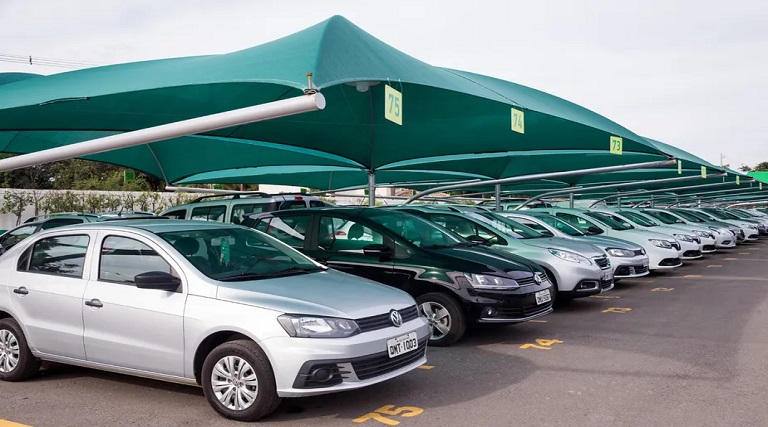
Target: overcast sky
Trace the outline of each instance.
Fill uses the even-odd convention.
[[[0,53],[103,64],[169,57],[229,52],[257,45],[295,32],[335,15],[342,15],[385,42],[428,63],[490,75],[540,89],[590,108],[638,133],[675,145],[719,165],[721,152],[733,168],[768,160],[768,83],[768,8],[763,0],[699,1],[663,0],[456,1],[396,0],[385,1],[211,0],[69,0],[0,0]],[[19,71],[49,74],[67,69],[0,62],[0,72]]]

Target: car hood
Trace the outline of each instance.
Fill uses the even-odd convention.
[[[519,240],[527,245],[545,249],[555,249],[573,252],[589,257],[601,256],[606,255],[602,250],[595,246],[586,242],[575,241],[561,238],[551,237],[549,238],[523,239]]]
[[[524,258],[514,254],[506,252],[500,252],[489,248],[479,247],[451,247],[453,248],[431,249],[429,251],[455,261],[454,265],[467,265],[467,261],[475,264],[476,271],[464,271],[468,273],[479,273],[477,274],[490,273],[501,274],[516,279],[528,278],[532,276],[534,272],[538,272],[543,271],[538,265]]]
[[[628,250],[641,250],[642,247],[634,243],[622,239],[603,236],[581,236],[576,238],[576,240],[595,245],[601,248],[614,248]]]
[[[647,230],[643,230],[635,228],[635,229],[619,231],[618,233],[623,234],[625,233],[634,235],[637,238],[655,239],[670,240],[676,240],[671,234],[669,234]]]
[[[217,299],[261,307],[285,313],[313,315],[356,319],[386,313],[393,309],[401,309],[415,304],[413,298],[404,292],[392,287],[334,270],[330,269],[324,271],[277,278],[239,282],[218,282]]]

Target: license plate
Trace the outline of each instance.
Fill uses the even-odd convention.
[[[603,273],[603,280],[605,280],[605,281],[613,279],[613,271],[611,270],[605,270]]]
[[[387,340],[387,348],[390,359],[391,358],[416,350],[418,347],[417,333],[413,332],[408,334]]]
[[[549,289],[541,291],[535,293],[535,297],[537,305],[538,305],[551,301],[551,295]]]

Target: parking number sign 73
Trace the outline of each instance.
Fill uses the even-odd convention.
[[[621,155],[623,151],[623,139],[620,137],[615,136],[611,136],[610,139],[610,153],[612,154],[616,154]]]
[[[402,125],[402,94],[388,85],[385,85],[385,118],[399,125]]]

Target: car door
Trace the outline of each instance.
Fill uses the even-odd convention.
[[[154,271],[166,272],[178,277],[179,267],[161,248],[145,237],[126,232],[101,232],[94,247],[96,255],[91,266],[91,279],[88,283],[83,302],[88,305],[83,312],[85,353],[87,361],[169,375],[184,376],[184,338],[183,317],[186,298],[186,291],[184,283],[174,292],[152,289],[140,289],[135,286],[134,277],[138,274]]]
[[[393,275],[393,258],[381,258],[364,254],[364,247],[371,245],[384,245],[390,248],[393,254],[395,249],[393,240],[377,230],[375,226],[342,216],[338,216],[331,214],[321,214],[315,224],[313,244],[305,252],[309,256],[335,269],[386,284],[391,284],[395,279]]]
[[[83,341],[83,296],[87,285],[88,271],[84,268],[92,256],[93,250],[88,251],[89,245],[95,237],[95,233],[73,232],[38,239],[21,253],[17,261],[17,270],[10,273],[9,281],[13,289],[12,304],[21,322],[26,328],[27,338],[31,348],[41,353],[80,360],[85,360]]]

